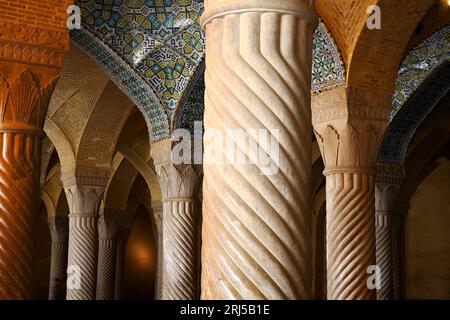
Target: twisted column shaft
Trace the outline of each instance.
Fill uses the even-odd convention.
[[[396,196],[400,188],[405,172],[402,164],[398,163],[378,163],[377,168],[375,196],[376,202],[375,215],[376,237],[376,262],[381,272],[381,286],[377,291],[377,300],[389,300],[393,299],[394,285],[394,255],[395,237],[393,237],[394,230],[392,222],[398,220],[394,207],[396,202]]]
[[[166,200],[163,205],[163,213],[164,217],[163,224],[163,246],[162,250],[164,259],[162,265],[162,291],[161,298],[164,300],[192,300],[198,298],[197,277],[197,232],[196,217],[194,209],[194,201],[191,199],[180,199],[176,199]]]
[[[99,252],[98,259],[97,282],[97,287],[96,296],[97,300],[114,300],[116,261],[117,248],[116,247],[118,230],[118,226],[114,219],[102,217],[99,221],[98,227],[99,229]]]
[[[197,234],[198,230],[197,219],[194,208],[195,197],[200,177],[191,165],[176,168],[170,161],[165,163],[156,165],[156,169],[159,179],[163,196],[162,243],[158,244],[160,249],[162,246],[162,262],[158,271],[161,275],[161,299],[166,300],[191,300],[198,299],[199,294],[197,277],[198,271],[198,247]]]
[[[73,185],[75,186],[65,187],[66,196],[68,201],[70,213],[69,218],[69,235],[67,300],[95,300],[96,296],[97,255],[98,241],[97,225],[98,223],[98,209],[104,187]]]
[[[33,288],[32,269],[34,248],[33,227],[34,214],[37,207],[37,196],[39,192],[39,177],[40,137],[32,134],[17,132],[4,132],[0,127],[0,200],[1,204],[0,209],[0,300],[13,299],[30,299],[33,295]]]
[[[381,274],[380,276],[381,286],[379,290],[377,290],[377,300],[392,300],[392,229],[390,217],[390,213],[386,212],[376,211],[375,219],[376,245],[376,265],[380,268]]]
[[[69,237],[68,266],[68,277],[67,300],[95,300],[97,261],[97,222],[98,218],[96,215],[90,216],[71,215],[69,215],[70,222],[69,226],[70,230]]]
[[[311,140],[310,85],[312,34],[317,21],[311,1],[210,1],[206,2],[206,12],[202,19],[205,25],[208,53],[206,60],[205,156],[204,165],[202,246],[202,299],[298,299],[311,298],[311,221],[310,198]],[[233,146],[223,145],[221,139],[206,138],[211,131],[229,139]],[[233,130],[249,133],[243,138],[226,135]],[[220,162],[206,157],[216,154],[226,161]],[[235,158],[236,154],[244,155],[244,163]],[[272,140],[268,144],[264,136]]]
[[[34,248],[34,228],[35,214],[38,207],[39,189],[39,176],[40,166],[42,129],[48,104],[56,82],[56,70],[34,68],[26,63],[17,63],[0,61],[0,115],[0,262],[0,300],[19,299],[31,299],[34,294],[32,273]],[[5,37],[4,30],[0,30],[0,34]],[[16,54],[13,48],[9,54]],[[44,86],[43,81],[50,82]],[[2,45],[8,44],[3,41]]]
[[[374,202],[374,175],[369,173],[329,173],[326,178],[327,204],[327,297],[333,300],[351,300],[374,299],[376,291],[369,289],[367,283],[368,277],[367,270],[369,266],[375,265]]]
[[[51,262],[50,273],[49,296],[49,300],[64,300],[66,295],[66,288],[68,249],[68,221],[67,217],[53,217],[49,219],[49,224],[52,242],[51,247]]]

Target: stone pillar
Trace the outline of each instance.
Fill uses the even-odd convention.
[[[200,178],[199,174],[189,165],[181,167],[175,167],[170,161],[163,164],[156,164],[156,169],[161,187],[163,197],[162,228],[162,264],[160,265],[162,277],[160,284],[161,286],[161,300],[191,300],[198,299],[199,293],[197,282],[198,265],[197,260],[198,255],[197,240],[198,229],[196,212],[194,207],[195,202],[196,192]]]
[[[385,128],[384,121],[372,121],[368,119],[346,116],[338,117],[328,110],[328,119],[318,119],[319,109],[313,117],[315,131],[325,165],[327,213],[326,217],[327,249],[327,297],[331,300],[355,300],[376,299],[375,280],[372,284],[369,278],[375,273],[368,268],[375,266],[375,177],[377,152],[381,141],[382,133]],[[344,104],[346,108],[350,105],[351,97],[345,97]],[[336,99],[333,103],[340,105],[340,101]]]
[[[400,164],[377,164],[376,189],[375,197],[376,201],[375,216],[376,238],[376,263],[381,272],[381,287],[377,292],[377,300],[391,300],[393,297],[393,285],[392,276],[393,268],[392,251],[393,247],[392,228],[392,217],[395,198],[400,187],[402,179],[404,175],[404,170]]]
[[[163,268],[163,221],[162,223],[163,215],[163,207],[162,203],[152,203],[152,207],[154,220],[156,225],[157,233],[156,238],[157,236],[157,263],[156,276],[155,299],[159,301],[162,297],[162,292]]]
[[[4,44],[0,41],[0,182],[0,249],[0,300],[15,299],[29,299],[33,297],[33,287],[32,270],[34,246],[34,222],[39,202],[39,183],[41,148],[41,140],[44,135],[42,128],[48,104],[56,82],[56,75],[50,71],[48,75],[39,73],[43,71],[34,72],[29,69],[22,70],[24,66],[2,61],[2,50]],[[4,35],[0,28],[0,38]]]
[[[51,247],[51,262],[50,273],[49,296],[49,300],[65,300],[66,292],[67,264],[68,242],[68,217],[52,217],[48,219],[52,242]]]
[[[39,206],[39,181],[41,150],[41,139],[44,135],[43,126],[48,105],[59,75],[63,54],[69,50],[68,30],[60,18],[66,19],[66,7],[55,3],[53,10],[57,13],[52,21],[42,22],[38,27],[34,21],[25,21],[15,17],[17,9],[11,6],[2,6],[2,17],[0,21],[0,203],[0,300],[19,299],[29,299],[34,297],[32,271],[35,237],[34,230],[35,215]],[[24,17],[33,16],[31,6],[25,6],[21,9]]]
[[[97,185],[73,184],[68,186],[64,182],[66,195],[69,206],[70,213],[69,218],[69,241],[68,264],[67,300],[95,300],[96,296],[97,255],[98,241],[98,234],[97,230],[98,218],[98,211],[104,189],[104,185]]]
[[[111,216],[106,217],[102,216],[99,220],[98,224],[99,240],[99,253],[98,258],[97,281],[97,289],[96,294],[97,300],[113,300],[115,295],[115,282],[116,260],[117,249],[116,247],[119,228],[118,221],[119,217]]]
[[[226,161],[204,158],[202,249],[202,299],[300,299],[311,298],[311,212],[310,207],[311,133],[310,93],[312,37],[317,21],[313,0],[241,0],[210,0],[205,3],[205,12],[201,20],[206,32],[207,57],[206,62],[205,136],[214,131],[227,138],[227,129],[248,133],[244,139],[228,137],[232,145],[223,145],[221,139],[204,139],[205,158],[215,153]],[[244,154],[245,162],[236,160],[236,153]],[[272,149],[268,145],[264,136],[272,140]],[[255,132],[262,136],[256,137]]]

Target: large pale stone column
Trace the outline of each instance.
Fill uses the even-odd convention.
[[[48,219],[52,242],[51,247],[51,262],[50,273],[49,296],[49,300],[64,300],[66,295],[67,262],[68,246],[68,235],[69,229],[67,217],[52,217]]]
[[[166,300],[191,300],[198,299],[199,291],[197,280],[198,267],[197,262],[198,253],[197,238],[198,228],[195,207],[195,200],[196,192],[200,178],[199,174],[195,171],[194,167],[189,165],[180,167],[175,167],[171,162],[155,165],[160,183],[163,196],[162,229],[162,263],[160,267],[162,271],[161,288],[161,299]]]
[[[97,255],[98,241],[98,233],[97,229],[98,217],[98,211],[104,188],[104,184],[87,185],[80,183],[69,185],[65,184],[65,191],[70,210],[69,221],[69,241],[68,264],[67,300],[95,300],[96,296]],[[86,179],[92,181],[97,179]]]
[[[312,37],[317,21],[313,0],[241,0],[210,0],[205,3],[206,10],[202,20],[206,33],[206,83],[205,136],[204,147],[205,155],[218,154],[224,157],[225,162],[207,163],[212,160],[205,158],[203,194],[202,261],[202,299],[298,299],[311,298],[311,212],[310,207],[311,133],[310,93]],[[227,129],[248,130],[245,139],[231,138],[233,145],[223,145],[220,140],[205,138],[213,131],[227,137]],[[238,161],[235,153],[244,153],[246,162]],[[266,161],[256,157],[253,146],[260,151]],[[262,137],[272,138],[272,144]],[[260,134],[259,140],[252,132]]]
[[[99,220],[98,224],[99,240],[98,268],[97,271],[97,287],[96,296],[97,300],[113,300],[115,295],[115,282],[116,260],[117,248],[116,248],[119,229],[119,217],[110,215],[106,217],[103,215]]]
[[[159,202],[157,203],[152,203],[152,207],[154,220],[156,225],[157,237],[157,261],[156,278],[155,299],[160,300],[162,297],[162,292],[163,268],[163,221],[162,223],[163,215],[163,204]]]
[[[400,164],[377,164],[376,189],[375,197],[376,201],[375,217],[376,237],[376,263],[381,272],[380,278],[381,282],[381,287],[377,292],[377,300],[391,300],[393,297],[393,283],[392,278],[393,268],[392,251],[393,247],[392,228],[392,220],[395,198],[399,189],[404,174],[404,170]]]

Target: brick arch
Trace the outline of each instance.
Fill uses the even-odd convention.
[[[97,102],[93,107],[86,122],[79,141],[76,156],[76,161],[75,174],[108,177],[117,142],[121,131],[125,123],[133,108],[133,104],[128,98],[111,80],[105,87]],[[97,169],[93,172],[89,172],[93,168]]]
[[[105,193],[101,211],[105,216],[109,213],[118,212],[125,214],[130,193],[133,186],[138,175],[138,171],[123,155],[118,152],[114,158],[116,168],[110,180]]]
[[[64,61],[61,71],[61,76],[58,82],[51,99],[45,121],[44,130],[56,149],[61,163],[62,171],[68,171],[74,168],[76,163],[76,156],[80,139],[86,123],[91,112],[109,81],[108,77],[104,74],[98,66],[86,55],[76,48],[72,48],[66,55]]]
[[[403,0],[394,1],[390,0],[317,0],[317,9],[320,15],[324,20],[342,53],[348,71],[347,78],[347,86],[374,87],[382,90],[393,91],[398,69],[405,50],[412,35],[417,25],[432,5],[435,0],[419,0],[415,1]],[[367,17],[367,9],[371,4],[376,4],[381,8],[382,18],[381,30],[370,30],[366,27]]]
[[[163,110],[162,103],[149,86],[126,64],[111,50],[102,42],[85,30],[77,30],[71,33],[72,43],[82,50],[101,66],[103,70],[117,86],[123,90],[143,114],[148,126],[150,139],[153,141],[161,140],[170,136],[169,123],[167,116]]]
[[[65,57],[60,79],[51,100],[47,115],[44,129],[57,150],[61,163],[63,179],[73,176],[103,177],[106,181],[109,174],[111,162],[121,130],[133,108],[133,103],[108,77],[93,60],[74,46]]]
[[[409,41],[417,26],[432,5],[435,0],[418,0],[414,1],[404,0],[380,0],[376,1],[365,1],[371,3],[375,2],[381,8],[382,20],[382,25],[380,30],[369,30],[366,26],[367,13],[366,15],[367,6],[363,6],[364,14],[356,31],[358,35],[354,42],[350,45],[347,59],[348,63],[348,78],[347,82],[349,86],[366,87],[375,87],[392,93],[400,64]]]
[[[58,206],[60,206],[60,202],[61,194],[64,193],[60,180],[61,171],[61,167],[59,163],[56,163],[49,171],[45,178],[45,181],[41,188],[41,198],[47,209],[48,217],[53,217],[58,215]]]

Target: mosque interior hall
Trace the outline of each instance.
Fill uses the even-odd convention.
[[[450,300],[450,0],[0,0],[0,300]]]

